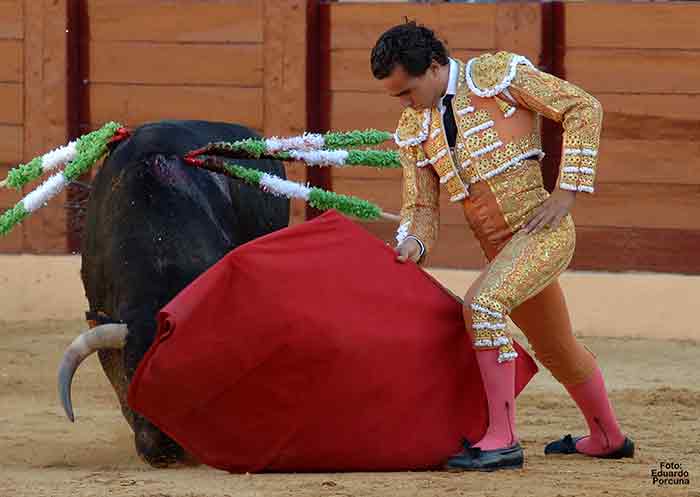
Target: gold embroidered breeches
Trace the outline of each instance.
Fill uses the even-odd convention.
[[[465,296],[464,315],[475,349],[499,348],[499,363],[517,357],[505,317],[510,316],[526,335],[538,358],[562,384],[570,384],[585,380],[595,365],[594,357],[574,338],[565,301],[557,279],[570,263],[575,247],[575,227],[570,213],[556,226],[543,229],[537,233],[528,234],[522,229],[532,217],[537,209],[549,196],[543,185],[539,161],[527,160],[521,167],[470,186],[470,195],[463,202],[465,215],[489,262]]]

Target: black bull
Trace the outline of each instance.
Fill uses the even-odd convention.
[[[162,466],[182,461],[187,458],[182,448],[126,405],[126,394],[129,383],[139,363],[154,339],[157,312],[181,290],[235,247],[288,225],[289,201],[263,192],[239,181],[186,165],[182,158],[187,152],[213,141],[232,141],[255,136],[249,129],[237,125],[199,121],[163,121],[142,126],[113,150],[92,182],[82,246],[82,278],[91,311],[99,311],[122,324],[106,324],[96,327],[77,338],[66,352],[59,373],[59,388],[68,416],[73,419],[70,397],[70,381],[79,363],[92,352],[98,351],[101,364],[119,399],[123,414],[133,430],[137,453],[151,465]],[[285,178],[284,167],[277,161],[265,160],[253,161],[239,160],[241,164]]]

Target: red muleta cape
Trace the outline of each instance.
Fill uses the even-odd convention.
[[[484,434],[488,421],[487,403],[475,356],[464,327],[461,302],[416,264],[396,262],[393,249],[355,222],[332,210],[313,220],[274,232],[238,247],[194,281],[159,312],[157,337],[139,367],[129,388],[128,403],[205,464],[231,472],[420,470],[439,467],[447,456],[459,450],[462,436],[474,442]],[[516,394],[520,392],[538,370],[532,358],[516,342]]]

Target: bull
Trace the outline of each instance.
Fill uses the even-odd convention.
[[[116,145],[93,180],[88,201],[82,245],[81,276],[92,316],[98,324],[77,337],[66,350],[59,368],[59,394],[67,416],[74,422],[70,383],[80,362],[96,351],[102,367],[117,395],[124,417],[133,430],[136,451],[141,458],[155,468],[189,461],[188,455],[178,444],[129,407],[126,401],[128,386],[143,356],[154,340],[157,312],[179,292],[231,250],[244,243],[287,226],[289,217],[289,200],[269,195],[239,181],[189,166],[182,159],[187,152],[214,141],[233,141],[257,136],[251,130],[238,125],[200,121],[162,121],[141,126],[127,139]],[[241,164],[285,178],[283,164],[272,160],[239,160]]]

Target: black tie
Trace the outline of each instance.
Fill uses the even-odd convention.
[[[448,143],[450,147],[454,147],[456,142],[456,137],[457,129],[451,104],[454,95],[449,94],[442,97],[442,102],[446,109],[443,118],[444,125]]]

